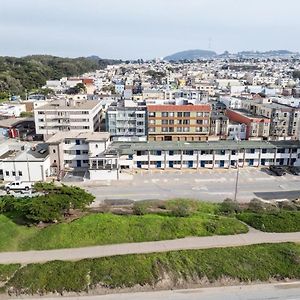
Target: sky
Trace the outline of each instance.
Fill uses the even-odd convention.
[[[147,59],[162,57],[182,50],[195,49],[213,50],[220,54],[225,51],[234,52],[246,50],[259,50],[259,51],[284,49],[300,52],[300,0],[153,0],[0,0],[0,55],[21,56],[32,54],[48,54],[69,57],[96,55],[103,58],[132,59],[142,58]]]

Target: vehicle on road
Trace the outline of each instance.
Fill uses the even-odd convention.
[[[289,166],[287,169],[288,172],[294,175],[300,176],[300,167],[293,166]]]
[[[10,191],[19,192],[23,193],[24,191],[28,192],[32,190],[32,184],[29,182],[16,181],[8,183],[5,185],[5,189],[7,193],[10,193]]]
[[[285,169],[281,166],[279,166],[271,165],[270,167],[269,165],[269,170],[274,174],[278,176],[282,176],[287,174],[286,173]]]

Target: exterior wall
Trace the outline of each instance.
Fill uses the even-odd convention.
[[[13,181],[18,180],[30,182],[45,181],[50,174],[50,160],[49,156],[43,161],[3,161],[1,165],[3,172],[3,177],[4,181]]]
[[[126,108],[119,108],[112,110],[108,110],[106,114],[106,130],[113,136],[146,136],[146,112],[147,111],[135,108],[130,109]]]
[[[97,106],[90,110],[86,109],[63,109],[59,108],[50,110],[45,110],[41,107],[36,108],[34,111],[34,115],[36,127],[36,134],[52,135],[60,131],[65,131],[90,132],[99,131],[100,127],[100,118],[101,104],[97,105]]]
[[[229,110],[226,110],[226,115],[230,120],[231,121],[243,124],[246,124],[247,128],[246,135],[246,139],[248,139],[251,137],[267,137],[269,136],[270,126],[270,121],[269,119],[259,118],[250,118],[236,111],[231,110],[227,109]]]
[[[132,158],[132,169],[185,169],[189,168],[193,169],[204,168],[229,168],[238,166],[241,167],[257,167],[273,165],[300,165],[300,146],[295,152],[291,153],[289,148],[283,148],[283,154],[278,149],[255,149],[229,150],[223,149],[225,150],[189,151],[173,150],[167,151],[141,151],[141,153],[136,153]],[[122,163],[120,163],[121,169],[122,167]]]
[[[209,129],[211,109],[210,105],[151,105],[147,107],[148,113],[148,136],[149,140],[174,140],[172,141],[185,140],[195,141],[204,140],[209,134]]]

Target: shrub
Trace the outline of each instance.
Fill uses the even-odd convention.
[[[238,202],[233,200],[229,198],[226,198],[220,205],[219,209],[221,213],[227,214],[231,214],[236,213],[240,211],[240,208]]]
[[[144,202],[135,202],[133,206],[133,214],[138,215],[145,215],[147,212],[147,204]]]

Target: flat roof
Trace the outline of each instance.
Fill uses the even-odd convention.
[[[62,132],[58,132],[49,138],[46,142],[50,144],[53,143],[59,143],[66,139],[85,139],[88,141],[101,141],[106,140],[110,138],[110,134],[107,132],[80,132],[82,133],[76,132],[66,132],[60,131]]]
[[[197,142],[158,142],[154,141],[148,142],[137,142],[133,143],[121,142],[114,142],[109,146],[109,151],[117,151],[121,155],[133,154],[137,151],[143,151],[160,150],[164,151],[177,150],[226,150],[251,149],[270,149],[286,147],[291,148],[300,148],[300,141],[280,141],[276,142],[262,141],[232,141],[227,140],[225,141],[219,141]]]
[[[228,109],[234,112],[236,112],[241,114],[249,118],[264,119],[270,120],[271,119],[262,115],[260,115],[254,114],[244,109]]]
[[[175,111],[178,112],[182,112],[201,111],[205,111],[209,112],[211,111],[211,107],[209,104],[193,105],[177,105],[173,104],[175,105],[148,105],[147,107],[148,111],[153,112],[171,112]]]
[[[48,145],[45,143],[40,143],[42,144],[37,144],[37,145],[28,149],[22,150],[9,150],[0,157],[3,161],[44,161],[46,157],[47,158],[49,154]]]
[[[85,100],[67,99],[63,99],[61,100],[57,100],[51,101],[48,103],[42,106],[36,108],[35,110],[39,111],[48,110],[83,110],[90,110],[97,106],[97,105],[101,105],[100,101],[94,100]],[[69,105],[66,104],[69,103]],[[71,103],[73,102],[74,104]]]
[[[11,117],[13,118],[9,118],[0,120],[0,127],[3,128],[10,128],[15,126],[19,124],[19,123],[26,122],[34,122],[34,118],[32,117],[25,117],[17,118]]]

